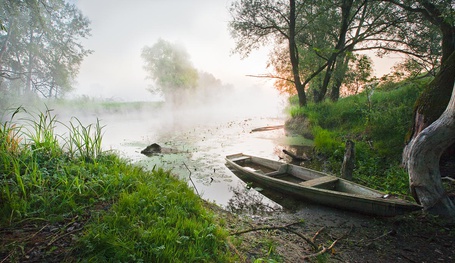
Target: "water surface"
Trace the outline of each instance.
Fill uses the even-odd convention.
[[[276,129],[258,132],[252,132],[253,129],[260,127],[282,125],[285,120],[280,117],[247,117],[235,116],[231,118],[216,118],[200,119],[191,123],[187,115],[173,116],[163,121],[157,118],[146,118],[139,116],[118,115],[107,117],[102,120],[106,125],[103,141],[104,148],[117,151],[120,155],[129,159],[133,162],[149,169],[156,167],[164,168],[188,183],[201,197],[231,210],[240,208],[251,209],[257,206],[273,210],[281,209],[282,206],[250,187],[226,167],[224,157],[228,155],[241,152],[262,157],[278,160],[282,149],[286,144],[284,129]],[[172,149],[171,153],[159,154],[146,156],[139,152],[151,143],[156,143],[165,148]]]

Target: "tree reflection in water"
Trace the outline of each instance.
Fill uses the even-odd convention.
[[[237,184],[239,185],[233,187],[229,187],[229,189],[233,194],[232,198],[228,202],[225,210],[238,214],[251,214],[253,215],[270,213],[284,210],[282,206],[269,199],[251,187],[242,183]]]

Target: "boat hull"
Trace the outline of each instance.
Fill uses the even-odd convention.
[[[400,199],[392,198],[384,193],[369,188],[349,181],[347,180],[299,166],[243,154],[237,154],[226,156],[226,163],[232,168],[243,174],[247,180],[254,181],[277,191],[321,204],[342,209],[370,215],[389,217],[407,213],[421,209],[417,204]],[[264,167],[268,171],[257,170],[256,167]],[[255,165],[253,169],[250,167]]]

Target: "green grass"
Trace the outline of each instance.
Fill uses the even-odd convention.
[[[147,102],[124,102],[104,100],[99,100],[83,96],[76,99],[69,100],[63,99],[52,100],[48,101],[49,107],[56,108],[60,110],[66,111],[76,109],[80,112],[84,112],[92,114],[94,113],[99,114],[108,113],[123,113],[138,112],[145,111],[152,112],[158,109],[163,105],[163,101]]]
[[[78,237],[76,246],[69,249],[80,262],[230,262],[235,260],[227,246],[227,234],[220,226],[214,216],[204,208],[202,201],[185,183],[175,178],[168,172],[158,169],[147,171],[131,164],[112,153],[102,151],[101,146],[103,126],[99,122],[84,127],[76,118],[67,126],[68,130],[68,137],[61,137],[53,132],[58,122],[50,111],[36,114],[29,114],[21,121],[15,121],[15,116],[23,110],[19,108],[0,127],[0,228],[22,227],[23,222],[33,222],[37,220],[51,224],[64,224],[68,218],[87,218],[82,234]],[[0,249],[0,255],[7,255],[12,259],[19,261],[25,256],[26,239],[19,239],[3,245]],[[99,207],[111,207],[106,210]]]
[[[411,126],[414,103],[425,85],[430,80],[407,81],[396,83],[392,87],[390,83],[385,87],[378,86],[370,97],[364,92],[354,96],[343,98],[336,102],[327,101],[317,104],[311,103],[306,107],[291,106],[289,112],[292,117],[298,117],[303,116],[309,120],[314,138],[314,144],[319,153],[327,157],[326,167],[333,173],[338,174],[343,160],[345,142],[348,138],[356,143],[356,168],[354,172],[354,179],[375,188],[394,193],[408,194],[407,174],[399,167],[406,136]]]
[[[160,169],[153,174],[153,180],[144,177],[144,183],[136,187],[130,192],[121,194],[118,200],[107,214],[97,217],[96,221],[87,228],[87,234],[81,241],[83,249],[81,253],[94,262],[106,262],[113,258],[121,262],[131,262],[140,259],[146,262],[189,262],[208,261],[227,262],[225,239],[227,234],[217,226],[213,217],[203,209],[200,200],[194,197],[194,193],[184,184],[176,180]]]

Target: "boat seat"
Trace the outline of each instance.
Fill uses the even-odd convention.
[[[248,160],[251,158],[248,156],[239,156],[241,157],[232,158],[231,160],[232,162],[236,162]]]
[[[311,187],[316,187],[327,186],[338,181],[338,178],[334,176],[332,176],[328,175],[330,176],[325,176],[314,179],[309,180],[299,183],[301,185]]]

